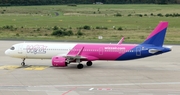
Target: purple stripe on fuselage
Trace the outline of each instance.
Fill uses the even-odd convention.
[[[132,44],[123,44],[119,45],[115,44],[77,44],[73,49],[72,48],[68,54],[69,55],[75,55],[73,56],[77,55],[80,50],[84,47],[83,51],[80,56],[87,57],[85,58],[92,57],[93,57],[97,60],[115,60],[117,59],[124,54],[130,50],[136,47],[138,45]]]
[[[142,44],[150,44],[156,46],[162,47],[162,45],[163,45],[166,32],[166,29],[168,28],[166,28],[162,30],[155,35],[150,38],[149,39],[144,41]]]

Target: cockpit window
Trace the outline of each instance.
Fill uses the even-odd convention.
[[[12,50],[13,50],[16,48],[14,47],[9,48]]]

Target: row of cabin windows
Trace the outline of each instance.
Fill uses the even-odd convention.
[[[122,49],[124,50],[112,49],[108,49],[103,52],[134,52],[134,50],[126,50]],[[55,50],[66,51],[70,50],[71,51],[80,51],[82,49],[71,49],[73,50],[67,49],[44,49],[47,50]],[[88,51],[101,52],[103,50],[93,49],[85,49],[82,51]],[[25,50],[26,50],[26,48],[22,49]],[[41,50],[40,48],[39,50]],[[43,49],[42,48],[42,50],[43,50]]]

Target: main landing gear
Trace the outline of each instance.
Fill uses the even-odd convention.
[[[77,63],[79,63],[77,66],[78,69],[82,69],[84,66],[84,65],[80,63],[80,60],[76,60]],[[92,62],[90,61],[89,61],[85,64],[88,66],[92,66]]]
[[[88,66],[92,66],[92,62],[90,61],[89,61],[85,64]]]
[[[81,69],[85,66],[82,64],[78,64],[77,67],[79,69]]]
[[[23,62],[20,64],[23,66],[25,66],[25,58],[23,58]]]

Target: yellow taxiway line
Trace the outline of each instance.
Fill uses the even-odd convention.
[[[3,65],[5,66],[0,66],[0,69],[7,70],[21,69],[22,68],[25,70],[43,70],[49,67],[47,66],[24,66],[24,67],[16,65]]]

